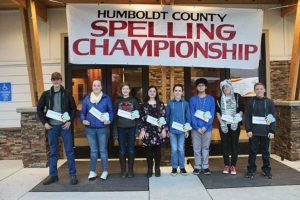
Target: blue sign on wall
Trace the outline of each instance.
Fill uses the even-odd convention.
[[[10,101],[12,100],[11,91],[11,83],[7,82],[8,83],[0,83],[0,101]]]

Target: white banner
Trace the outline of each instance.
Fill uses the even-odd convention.
[[[241,78],[231,79],[232,86],[234,90],[234,92],[239,93],[241,96],[246,97],[251,97],[256,96],[256,93],[254,91],[254,87],[255,83],[259,82],[259,78],[257,77],[253,77],[249,78]]]
[[[260,9],[244,9],[211,7],[187,6],[111,4],[67,4],[67,14],[69,41],[69,62],[75,64],[114,64],[180,66],[195,67],[234,68],[253,69],[258,67],[260,52],[260,47],[263,19],[263,11]]]

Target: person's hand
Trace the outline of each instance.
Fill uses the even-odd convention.
[[[106,125],[109,125],[111,122],[109,119],[108,121],[104,121],[105,126]]]
[[[145,135],[145,131],[143,129],[140,133],[139,137],[142,139],[144,139]]]
[[[89,124],[91,123],[87,120],[83,120],[83,122],[82,123],[87,126],[91,125]]]
[[[71,124],[71,122],[69,121],[67,122],[61,127],[65,130],[69,129],[69,128]]]
[[[189,132],[185,132],[185,138],[188,138],[189,134]]]
[[[226,123],[222,120],[221,120],[218,122],[222,125],[224,125]]]
[[[268,137],[269,139],[273,139],[274,138],[274,134],[272,133],[268,133]]]
[[[202,129],[200,127],[197,131],[198,133],[203,134],[202,131]]]
[[[162,137],[165,138],[166,138],[167,134],[166,135],[166,130],[164,128],[162,131]]]
[[[47,123],[46,122],[44,126],[46,130],[48,130],[52,129],[52,126],[49,124]]]
[[[167,135],[168,139],[170,136],[170,132],[168,130]]]
[[[203,135],[206,131],[206,129],[207,128],[203,127],[201,129],[202,131],[202,133]]]
[[[250,139],[253,135],[253,133],[252,132],[248,132],[247,135]]]

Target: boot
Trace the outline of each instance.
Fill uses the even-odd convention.
[[[161,153],[159,148],[157,148],[155,152],[154,158],[155,162],[155,175],[156,177],[160,177],[161,175],[160,169]]]
[[[126,178],[126,158],[125,154],[121,154],[119,155],[121,170],[121,176],[122,178]]]
[[[133,171],[134,159],[134,154],[129,154],[128,161],[128,178],[132,178],[134,175]]]

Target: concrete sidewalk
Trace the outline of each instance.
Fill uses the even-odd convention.
[[[185,167],[189,173],[186,177],[179,175],[174,177],[170,176],[171,167],[161,167],[162,175],[160,178],[153,177],[149,179],[149,191],[133,192],[29,192],[32,188],[45,178],[48,174],[48,168],[23,168],[22,161],[8,160],[0,160],[0,200],[54,200],[52,199],[61,200],[93,199],[126,200],[210,200],[251,200],[282,200],[300,200],[300,185],[276,186],[253,187],[218,189],[205,189],[198,177],[191,174],[193,169],[189,164]],[[292,162],[286,160],[282,162],[278,156],[272,155],[271,157],[299,171],[300,173],[300,161]],[[65,160],[59,160],[59,166],[65,162]]]

